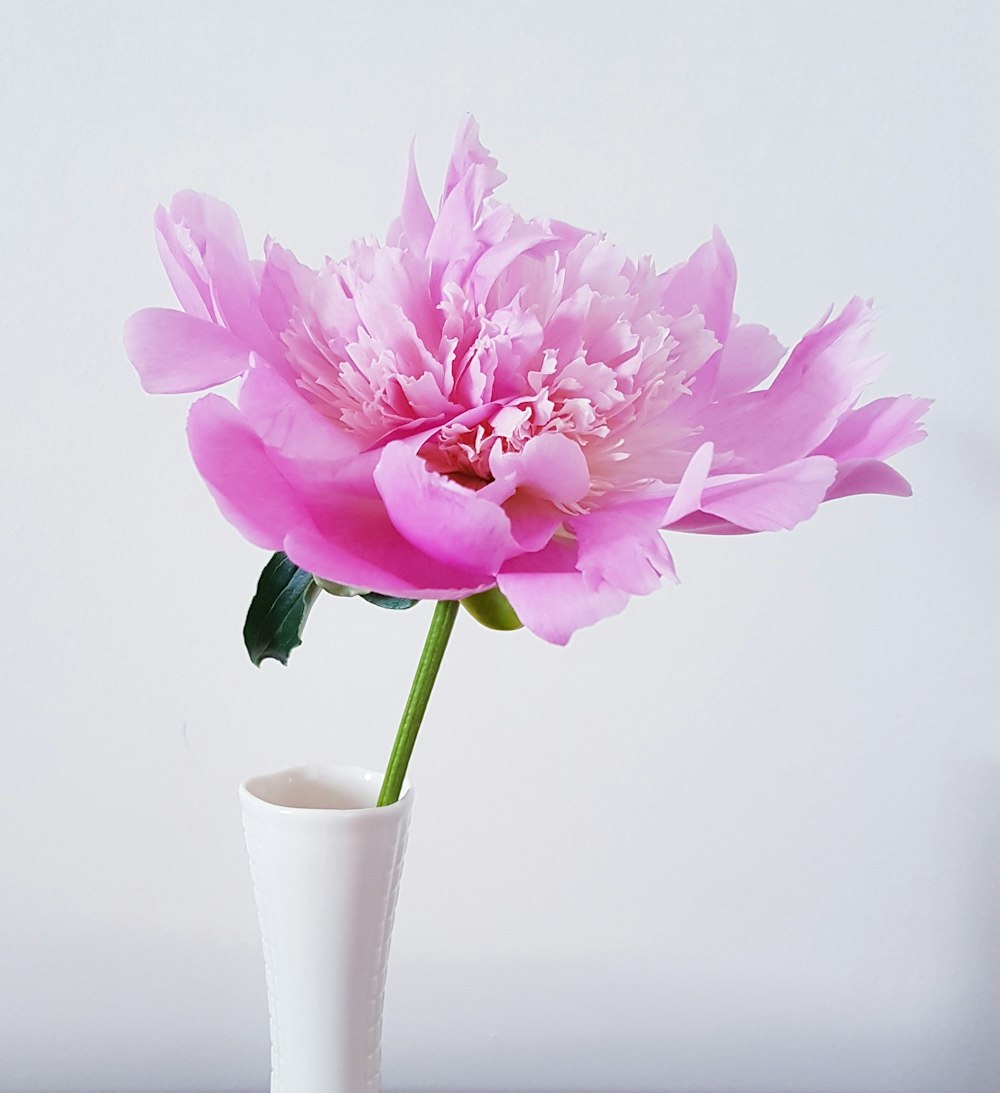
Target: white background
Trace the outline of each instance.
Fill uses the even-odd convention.
[[[841,1093],[1000,1089],[1000,735],[998,731],[996,232],[996,18],[989,3],[520,3],[18,4],[0,8],[3,382],[0,427],[3,710],[0,748],[0,1088],[5,1093],[264,1090],[268,1050],[263,970],[234,790],[245,776],[305,760],[384,763],[430,609],[392,615],[356,602],[321,601],[289,669],[250,666],[241,646],[242,616],[265,557],[223,522],[189,461],[182,430],[189,399],[145,397],[121,350],[121,323],[138,307],[174,304],[154,251],[150,213],[180,187],[203,189],[235,205],[255,252],[268,231],[310,263],[342,252],[352,235],[381,235],[397,210],[411,136],[428,190],[436,194],[456,126],[470,109],[511,180],[500,194],[523,212],[596,228],[665,269],[722,226],[742,268],[736,310],[792,343],[833,302],[874,295],[883,312],[875,343],[891,360],[874,393],[933,395],[929,440],[895,462],[913,480],[915,497],[836,501],[795,533],[727,540],[674,536],[681,580],[556,649],[526,634],[493,635],[462,616],[410,770],[418,793],[394,941],[385,1018],[384,1069],[387,1089]]]

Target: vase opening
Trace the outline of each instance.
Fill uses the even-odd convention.
[[[307,765],[252,778],[243,784],[246,792],[264,803],[281,808],[348,811],[374,808],[377,804],[382,778],[382,773],[358,767],[340,767],[317,765]],[[404,788],[404,796],[409,790],[408,783]]]

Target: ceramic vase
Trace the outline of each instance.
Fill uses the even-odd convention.
[[[263,943],[271,1036],[271,1093],[379,1093],[381,1018],[391,932],[413,796],[408,784],[397,804],[375,808],[382,775],[359,767],[304,766],[248,779],[240,788],[244,828]]]

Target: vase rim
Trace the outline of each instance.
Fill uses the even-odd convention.
[[[393,804],[380,807],[376,804],[384,773],[359,766],[314,763],[295,766],[247,778],[240,786],[239,795],[245,807],[303,817],[357,816],[376,813],[388,816],[401,810],[408,810],[412,801],[413,791],[409,780],[405,780],[399,800]]]

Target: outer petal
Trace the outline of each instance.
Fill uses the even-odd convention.
[[[377,456],[361,456],[361,446],[357,437],[317,411],[283,375],[267,364],[256,359],[241,387],[238,400],[241,413],[265,445],[272,461],[310,506],[321,508],[334,488],[344,490],[350,481],[359,492],[365,492],[357,484],[367,483],[367,495],[373,498],[377,496],[371,476]]]
[[[305,506],[269,459],[263,443],[231,403],[217,395],[208,395],[193,405],[188,417],[188,440],[197,469],[208,485],[225,517],[250,541],[268,550],[280,550],[289,529],[311,522]]]
[[[496,583],[493,577],[446,565],[422,553],[399,534],[390,522],[382,502],[352,495],[338,495],[332,498],[324,513],[291,529],[285,538],[283,548],[294,562],[318,576],[343,584],[374,590],[385,594],[423,599],[456,599],[485,590]]]
[[[740,324],[733,328],[720,355],[714,390],[714,398],[722,398],[751,390],[770,376],[778,366],[785,351],[782,345],[766,327],[754,324]]]
[[[469,173],[477,170],[481,173],[483,189],[479,199],[488,196],[505,181],[507,176],[499,170],[497,161],[482,144],[479,138],[479,126],[475,118],[470,114],[466,118],[457,133],[452,155],[446,174],[442,203]]]
[[[725,343],[732,321],[732,309],[736,280],[736,268],[732,253],[720,231],[716,228],[710,241],[698,248],[687,261],[665,272],[661,278],[663,311],[673,317],[681,317],[695,307],[704,317],[706,328],[712,332],[720,343]]]
[[[518,557],[506,563],[497,580],[498,585],[528,629],[552,644],[565,645],[576,630],[622,611],[628,602],[628,594],[607,584],[592,588],[576,567],[576,544],[562,540],[553,540],[543,551]]]
[[[831,434],[816,450],[816,454],[829,455],[841,462],[862,459],[884,459],[924,439],[926,433],[920,426],[920,419],[931,404],[933,400],[900,396],[880,399],[845,414]]]
[[[845,463],[839,466],[836,479],[825,495],[825,501],[845,496],[861,494],[878,494],[907,497],[912,493],[911,487],[904,477],[888,465],[877,460],[862,459]]]
[[[659,587],[662,576],[677,580],[671,555],[658,530],[664,516],[665,502],[661,500],[627,504],[592,513],[571,521],[569,525],[579,539],[577,567],[585,576],[592,587],[600,587],[603,583],[631,594],[645,595]]]
[[[783,466],[806,456],[825,440],[874,374],[880,361],[865,353],[864,347],[872,322],[870,306],[858,299],[851,301],[839,316],[817,327],[800,341],[769,389],[739,395],[700,409],[705,438],[713,440],[718,453],[734,452],[731,464],[734,471],[757,472]]]
[[[197,466],[225,516],[248,540],[268,550],[284,549],[294,562],[319,576],[341,583],[391,594],[421,598],[457,598],[483,590],[494,583],[493,578],[445,565],[423,554],[400,536],[389,521],[380,498],[359,492],[331,490],[321,511],[310,506],[274,463],[274,454],[235,407],[220,396],[208,395],[193,405],[188,422],[189,443]]]
[[[797,461],[764,474],[744,476],[734,475],[711,479],[703,492],[701,506],[702,511],[722,518],[750,531],[771,531],[791,528],[814,514],[836,476],[836,464],[829,458],[816,456]]]
[[[172,199],[168,213],[159,209],[156,218],[161,253],[168,275],[185,309],[198,317],[211,318],[228,328],[251,349],[274,361],[283,360],[283,349],[260,315],[259,286],[248,256],[244,236],[237,217],[228,205],[210,196],[183,190]]]
[[[246,344],[225,329],[212,322],[167,309],[152,308],[137,312],[125,323],[124,340],[127,355],[139,374],[142,387],[150,393],[186,393],[205,390],[234,378],[246,370],[249,364],[249,350]]]
[[[699,509],[703,490],[710,472],[714,454],[714,448],[710,441],[701,445],[695,452],[684,471],[664,516],[661,526],[666,527]]]
[[[274,335],[279,337],[288,326],[294,311],[305,306],[310,299],[318,274],[313,270],[298,261],[291,252],[269,239],[265,241],[266,257],[261,277],[259,307],[262,318]]]
[[[478,497],[476,493],[429,469],[417,453],[415,444],[411,441],[393,441],[384,448],[374,474],[375,482],[392,523],[409,542],[440,562],[480,574],[495,574],[504,560],[520,550],[512,536],[510,520],[496,503]]]
[[[413,143],[410,145],[407,177],[400,217],[391,226],[387,235],[387,245],[392,246],[404,246],[412,252],[421,255],[425,253],[434,224],[434,219],[422,188],[416,168]]]

